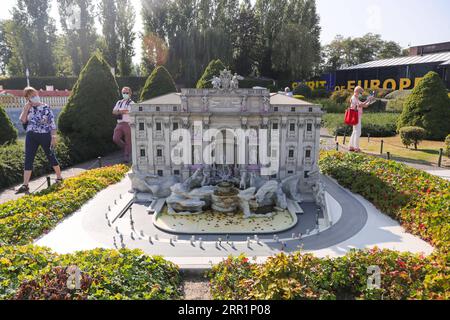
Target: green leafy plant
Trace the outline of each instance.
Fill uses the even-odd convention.
[[[225,66],[220,59],[216,59],[218,60],[212,60],[207,67],[204,72],[200,79],[199,79],[197,83],[196,88],[201,89],[212,88],[211,78],[212,80],[214,76],[219,76],[221,71],[222,71],[226,68]]]
[[[371,137],[386,137],[395,136],[397,133],[396,122],[399,116],[398,114],[392,113],[364,113],[362,121],[362,136],[367,136],[370,134]],[[324,126],[334,135],[336,134],[341,136],[345,134],[348,136],[352,134],[352,127],[345,124],[344,121],[344,114],[330,114],[323,115]]]
[[[158,66],[158,67],[154,69],[150,76],[148,78],[141,93],[140,100],[143,101],[150,99],[177,91],[174,80],[173,79],[169,72],[166,68],[162,66]]]
[[[0,299],[59,299],[119,300],[160,300],[177,299],[181,298],[180,285],[181,280],[178,268],[176,265],[157,256],[153,257],[145,255],[141,250],[135,250],[123,249],[119,251],[101,249],[79,252],[73,254],[59,255],[45,248],[30,245],[28,246],[0,246]],[[81,291],[75,292],[67,288],[68,273],[72,275],[74,268],[80,271]]]
[[[300,84],[293,90],[293,94],[296,95],[300,95],[306,98],[311,98],[312,96],[312,91],[310,87],[305,84]]]
[[[440,77],[436,72],[430,72],[425,76],[408,97],[405,102],[404,108],[397,125],[398,130],[404,127],[413,126],[424,128],[427,134],[427,139],[434,140],[444,140],[450,131],[450,100],[443,82]]]
[[[50,188],[34,195],[25,196],[17,200],[10,201],[0,205],[0,245],[23,245],[28,243],[34,239],[49,231],[60,221],[80,208],[86,202],[93,197],[96,193],[110,185],[119,182],[130,169],[122,164],[121,165],[88,171],[76,177],[65,180],[62,184],[54,185]]]
[[[0,146],[7,144],[12,144],[16,142],[18,134],[17,130],[9,118],[4,108],[0,105]]]
[[[417,150],[417,147],[420,142],[424,140],[426,136],[426,132],[425,129],[418,127],[405,127],[400,129],[399,133],[403,144],[404,145],[408,148],[410,145],[414,145],[415,150]]]
[[[100,54],[96,53],[91,58],[82,71],[73,89],[67,104],[62,111],[59,117],[58,125],[64,141],[66,145],[70,146],[70,154],[72,159],[77,162],[94,158],[103,155],[116,149],[116,147],[112,141],[112,137],[116,122],[112,114],[112,110],[119,97],[119,89],[110,67]]]
[[[9,187],[23,180],[24,152],[24,143],[20,141],[18,143],[4,146],[0,146],[0,189]],[[44,153],[40,147],[35,159],[33,173],[34,177],[40,176],[49,172],[53,171]],[[60,141],[56,147],[55,152],[59,162],[62,167],[68,167],[74,163],[70,157],[70,150],[64,142]]]

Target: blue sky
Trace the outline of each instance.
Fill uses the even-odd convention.
[[[396,41],[403,47],[432,43],[450,41],[450,0],[370,0],[366,1],[354,0],[316,0],[321,21],[322,31],[321,40],[322,44],[327,44],[338,34],[348,37],[361,36],[369,32],[381,34],[383,39]],[[9,12],[17,0],[2,0],[3,7],[9,9],[0,11],[0,19],[4,19],[10,16]],[[134,61],[139,63],[141,52],[140,43],[137,39],[135,46],[137,53]],[[142,30],[142,22],[138,14],[135,30],[138,31]],[[141,0],[132,0],[135,6],[139,9]],[[56,4],[54,4],[52,16],[57,17]]]

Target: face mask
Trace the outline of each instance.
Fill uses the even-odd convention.
[[[130,99],[130,95],[128,94],[122,94],[123,98],[126,100]]]
[[[34,103],[35,104],[41,103],[40,102],[40,98],[39,96],[35,96],[31,98],[30,97],[30,102]]]

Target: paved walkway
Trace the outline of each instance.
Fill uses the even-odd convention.
[[[68,178],[79,175],[83,172],[99,166],[98,160],[92,160],[63,170],[62,174],[64,178]],[[50,174],[31,180],[29,186],[32,193],[44,190],[47,186],[47,177],[51,178],[53,184],[57,176],[54,174]],[[15,194],[17,189],[22,185],[20,184],[0,191],[0,204],[11,200],[15,200],[25,195],[22,194]],[[112,165],[120,163],[122,161],[121,152],[117,152],[102,158],[102,165]]]

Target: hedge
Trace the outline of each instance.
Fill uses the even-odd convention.
[[[79,299],[102,300],[158,300],[179,299],[181,295],[180,290],[180,274],[177,266],[157,256],[153,257],[147,256],[140,250],[133,250],[123,249],[119,251],[99,249],[63,255],[59,255],[47,249],[29,245],[13,247],[9,246],[0,247],[0,299]],[[82,290],[77,293],[67,288],[67,267],[76,266],[81,272],[82,278]]]
[[[437,250],[431,258],[429,271],[424,283],[425,288],[433,297],[450,299],[450,243],[450,182],[422,171],[407,166],[399,163],[365,155],[355,154],[344,154],[336,152],[328,152],[322,157],[319,164],[323,173],[335,178],[341,185],[356,193],[360,194],[375,205],[378,209],[395,219],[409,232],[420,237],[435,246]]]
[[[396,162],[360,154],[345,154],[337,152],[323,153],[319,164],[322,172],[334,178],[343,186],[371,201],[378,209],[399,221],[407,231],[420,237],[435,246],[435,252],[429,257],[374,248],[373,250],[352,251],[343,257],[332,259],[320,259],[308,254],[297,253],[289,256],[282,254],[271,258],[263,265],[251,264],[246,257],[231,258],[214,267],[209,275],[212,295],[217,299],[409,299],[450,299],[450,253],[450,182]],[[368,266],[379,266],[381,273],[381,289],[367,289],[367,270]]]
[[[102,156],[116,150],[116,147],[112,140],[113,133],[117,122],[112,113],[114,106],[119,99],[119,90],[117,82],[111,73],[110,67],[100,54],[96,53],[90,59],[83,69],[67,103],[61,112],[58,121],[58,126],[65,143],[70,146],[70,157],[76,161],[79,162]]]
[[[397,132],[397,119],[399,118],[399,114],[391,113],[364,113],[362,121],[362,136],[367,137],[369,133],[371,137],[387,137],[396,136]],[[341,136],[345,134],[348,136],[352,134],[352,127],[345,124],[344,121],[344,113],[340,114],[327,114],[323,116],[324,125],[333,135],[337,134]]]
[[[39,193],[31,195],[27,195],[17,200],[10,201],[0,205],[0,246],[7,245],[25,245],[49,231],[59,222],[64,218],[77,210],[85,203],[101,190],[109,186],[122,180],[129,168],[123,165],[118,165],[113,167],[109,167],[88,171],[76,177],[67,179],[62,184],[55,184],[51,187]]]
[[[448,97],[446,88],[440,76],[435,72],[429,72],[417,86],[413,90],[411,94],[405,100],[403,111],[398,121],[398,131],[403,127],[412,126],[424,128],[427,133],[427,139],[439,141],[443,141],[450,132],[450,98]]]
[[[140,95],[140,102],[147,100],[160,96],[174,92],[177,92],[176,86],[174,81],[168,70],[164,66],[159,66],[154,69],[152,73],[148,78],[142,91]]]
[[[53,85],[55,90],[72,90],[72,89],[77,81],[77,77],[41,77],[37,78],[33,77],[30,80],[30,84],[34,87],[39,90],[45,90],[47,85]],[[127,86],[132,88],[133,92],[137,93],[140,92],[144,85],[147,78],[145,77],[116,77],[117,82],[120,88]],[[0,85],[2,85],[4,89],[21,90],[26,87],[27,82],[26,78],[19,77],[10,78],[0,79]]]
[[[333,259],[327,258],[323,259],[299,252],[289,255],[283,253],[270,258],[264,263],[259,265],[251,263],[244,255],[236,258],[230,257],[223,262],[213,267],[209,273],[211,292],[214,299],[229,300],[351,300],[359,299],[372,300],[400,300],[423,297],[423,283],[427,274],[427,259],[422,256],[374,248],[370,250],[353,250],[343,257]],[[381,288],[368,288],[367,284],[368,274],[368,268],[375,265],[379,267],[381,272]]]
[[[14,125],[10,119],[4,108],[0,104],[0,146],[7,144],[11,144],[16,142],[18,136],[18,132]]]
[[[8,145],[4,146],[0,146],[0,190],[21,182],[23,179],[24,159],[25,155],[24,150],[24,142],[20,141],[16,144]],[[35,159],[33,173],[35,177],[40,176],[53,171],[44,153],[40,147]],[[65,168],[74,164],[69,154],[69,149],[64,142],[60,141],[55,148],[55,152],[61,167]]]

